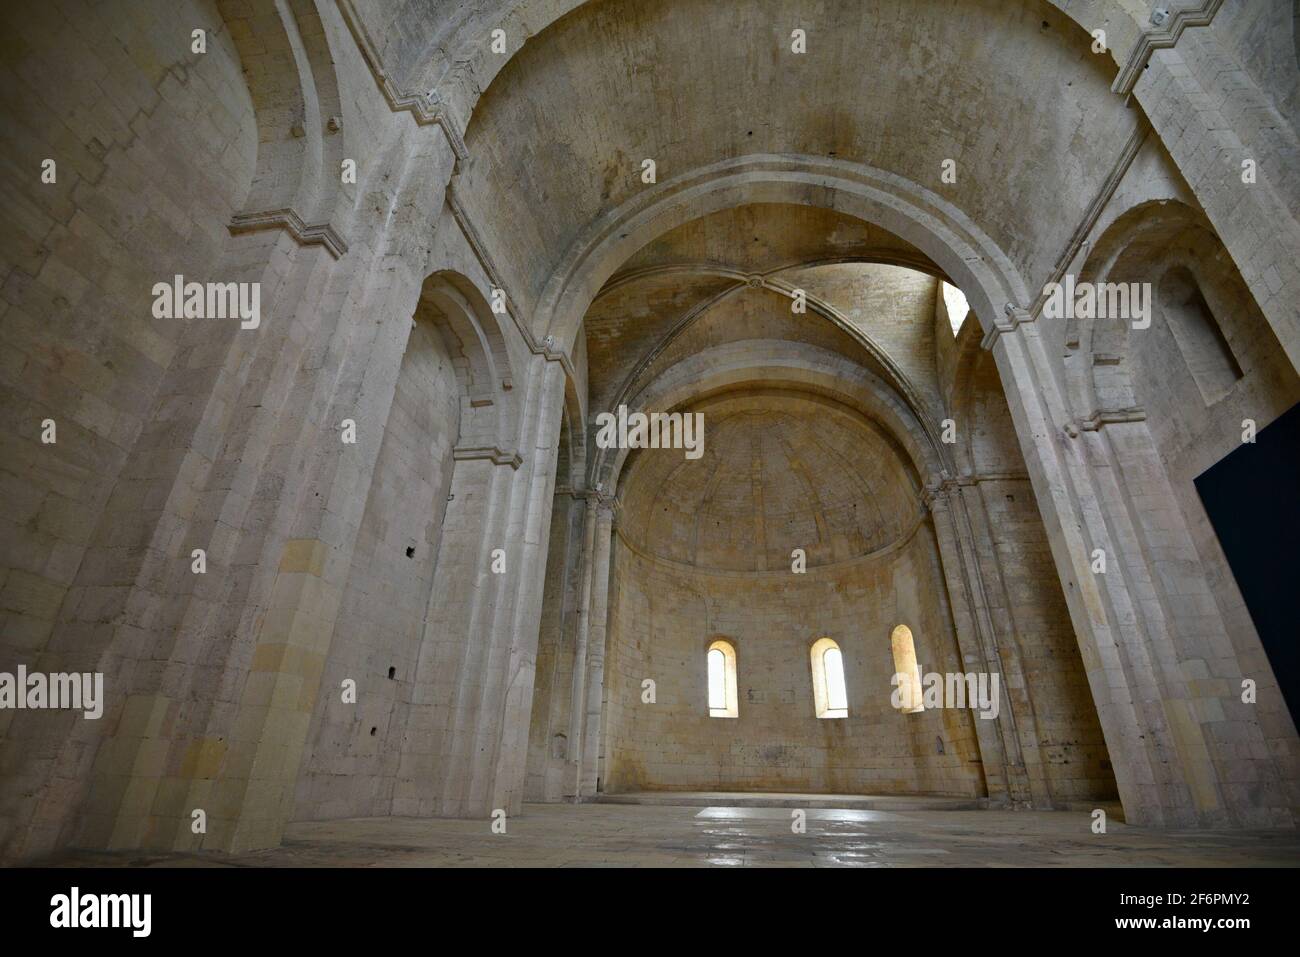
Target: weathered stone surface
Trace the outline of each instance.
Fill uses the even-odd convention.
[[[1284,0],[1224,0],[1211,21],[1164,37],[1129,0],[829,0],[810,9],[779,0],[484,0],[410,3],[148,0],[130,3],[7,3],[0,13],[0,189],[8,227],[0,233],[0,671],[102,673],[105,713],[0,707],[0,861],[29,861],[67,848],[242,852],[278,845],[290,821],[390,815],[488,818],[497,809],[663,788],[934,794],[1044,810],[1119,799],[1130,824],[1155,827],[1294,827],[1300,812],[1300,738],[1193,480],[1240,445],[1244,419],[1262,429],[1300,401],[1300,178],[1294,9]],[[908,624],[926,670],[999,674],[1002,708],[994,721],[960,710],[903,714],[889,703],[891,629]],[[596,417],[618,409],[703,412],[705,456],[600,448]],[[1065,281],[1149,284],[1150,323],[1053,316],[1044,287]],[[259,318],[157,318],[154,284],[257,284]],[[846,659],[848,718],[816,718],[808,648],[832,636]],[[708,717],[705,651],[719,635],[735,643],[741,696],[737,718]],[[943,282],[960,287],[973,312],[952,316]],[[806,550],[807,574],[790,571],[792,549]]]

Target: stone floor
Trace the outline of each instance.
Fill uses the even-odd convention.
[[[649,791],[599,795],[598,802],[605,804],[620,804],[705,807],[712,806],[745,807],[819,808],[892,811],[947,810],[979,810],[988,807],[988,799],[932,796],[844,794],[826,793],[686,791]],[[1107,805],[1108,813],[1122,815],[1119,804]]]
[[[930,810],[900,811],[808,808],[805,834],[792,833],[791,809],[780,807],[531,804],[507,822],[507,834],[493,834],[487,821],[378,818],[292,824],[281,848],[231,856],[80,852],[49,862],[57,866],[580,867],[692,867],[696,866],[805,867],[962,866],[967,867],[1300,866],[1300,836],[1284,832],[1153,831],[1111,822],[1105,835],[1092,834],[1086,812],[1057,812]]]

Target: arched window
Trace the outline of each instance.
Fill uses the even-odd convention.
[[[822,638],[813,643],[810,651],[816,714],[818,718],[847,718],[847,698],[844,667],[842,654],[836,642],[829,638]]]
[[[1212,405],[1222,399],[1243,376],[1240,366],[1198,284],[1190,271],[1183,267],[1175,267],[1165,274],[1159,286],[1162,307],[1175,341],[1206,405]]]
[[[895,671],[894,683],[898,691],[899,710],[905,713],[917,713],[924,710],[920,669],[917,661],[912,633],[906,625],[899,625],[893,629],[890,639]]]
[[[708,699],[709,715],[713,717],[736,718],[738,713],[736,656],[734,649],[730,643],[724,640],[716,640],[709,647],[707,654]]]
[[[970,310],[966,296],[960,289],[946,282],[941,281],[941,287],[942,297],[954,337],[958,335],[961,327]]]

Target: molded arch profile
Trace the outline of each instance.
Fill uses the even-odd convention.
[[[617,394],[609,403],[610,411],[629,402],[637,387],[654,362],[674,340],[700,318],[728,298],[754,288],[753,276],[740,277],[735,271],[707,267],[692,266],[659,268],[641,273],[685,272],[689,269],[690,274],[740,279],[735,285],[709,297],[688,311],[681,321],[644,355],[627,375]],[[854,340],[880,368],[887,387],[902,397],[915,414],[922,429],[933,432],[929,427],[929,417],[923,413],[923,401],[906,373],[893,359],[886,350],[859,326],[851,322],[828,302],[813,294],[800,289],[805,301],[808,312],[833,325]],[[782,267],[761,280],[760,288],[771,294],[788,299],[794,299],[796,287],[774,275],[795,267]],[[942,457],[944,451],[941,443],[932,442]],[[651,388],[655,379],[642,384],[642,388]],[[606,287],[597,298],[609,291]],[[797,268],[808,268],[810,264],[805,264]]]
[[[455,32],[430,36],[406,82],[409,88],[434,91],[434,99],[446,103],[450,113],[468,125],[480,98],[526,42],[544,33],[552,24],[594,0],[513,0],[504,4],[501,12],[488,20],[465,18]],[[1088,0],[1082,4],[1068,0],[1041,0],[1045,12],[1053,9],[1089,35],[1100,26],[1106,28],[1106,52],[1118,70],[1124,57],[1147,27],[1145,7],[1135,6],[1131,0]],[[496,29],[505,31],[507,55],[493,53],[484,39]]]
[[[947,466],[943,448],[924,430],[912,411],[869,371],[845,356],[814,346],[780,340],[743,340],[710,348],[669,368],[650,386],[628,403],[629,411],[668,411],[698,397],[757,382],[771,388],[788,388],[842,404],[863,417],[896,447],[914,474],[919,489],[926,477],[939,474]],[[629,453],[628,448],[596,449],[593,465],[594,480],[604,483],[607,490],[616,490]]]
[[[504,339],[487,302],[469,280],[457,273],[444,271],[433,274],[426,279],[420,295],[420,311],[432,320],[450,351],[461,388],[461,418],[459,447],[494,449],[501,455],[513,455],[517,444],[516,430],[518,426],[514,400],[505,387],[511,380],[511,366]]]
[[[571,349],[579,334],[583,318],[603,285],[634,253],[664,233],[693,220],[726,209],[758,203],[821,206],[883,228],[923,252],[964,292],[985,331],[1001,320],[1008,305],[1029,302],[1028,288],[1010,258],[957,207],[932,191],[898,175],[856,163],[811,156],[787,155],[752,155],[716,163],[659,183],[595,220],[571,246],[548,281],[535,315],[536,329],[550,333],[563,348]]]
[[[315,3],[308,0],[249,0],[242,4],[218,4],[240,57],[255,111],[258,130],[258,152],[255,176],[242,208],[245,216],[289,212],[300,218],[299,228],[327,225],[352,204],[350,194],[355,187],[343,187],[341,175],[342,158],[355,152],[349,149],[342,121],[343,104],[334,63],[337,58]],[[336,256],[346,249],[333,229],[327,245]]]

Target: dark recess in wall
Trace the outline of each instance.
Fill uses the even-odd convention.
[[[1254,444],[1244,444],[1196,478],[1195,484],[1250,613],[1294,721],[1300,711],[1300,463],[1300,403],[1258,433]]]

